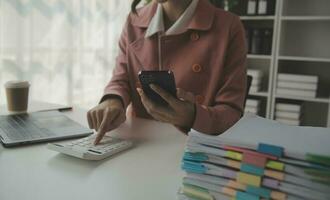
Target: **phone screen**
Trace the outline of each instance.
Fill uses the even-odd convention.
[[[141,83],[142,87],[143,90],[147,97],[151,99],[154,102],[160,105],[167,106],[168,104],[164,99],[153,90],[151,89],[149,85],[152,84],[158,85],[160,87],[164,90],[171,94],[172,96],[176,97],[176,89],[174,76],[172,71],[168,70],[170,71],[140,71],[139,74],[139,79]]]

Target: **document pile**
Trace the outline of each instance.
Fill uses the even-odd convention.
[[[302,110],[301,112],[302,108],[301,104],[283,103],[276,103],[275,119],[280,122],[290,125],[295,125],[297,126],[301,124]]]
[[[282,95],[289,95],[293,96],[310,97],[315,98],[317,93],[318,77],[319,76],[311,75],[300,75],[292,74],[280,73],[279,75],[278,73],[277,86],[277,94]]]
[[[182,169],[187,173],[183,179],[183,184],[178,193],[178,199],[183,200],[255,200],[264,199],[287,200],[330,200],[330,129],[322,128],[288,126],[274,121],[261,118],[250,114],[245,116],[235,125],[223,134],[219,136],[211,136],[193,131],[189,134],[186,149],[182,162]]]
[[[249,112],[257,115],[259,113],[260,101],[261,100],[255,99],[247,99],[245,108],[244,112],[246,113]]]
[[[248,69],[247,72],[248,75],[252,76],[252,82],[250,88],[250,92],[259,92],[261,88],[261,85],[263,77],[263,72],[261,70],[253,69]]]

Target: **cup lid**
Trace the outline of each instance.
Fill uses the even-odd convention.
[[[28,81],[9,81],[5,83],[5,87],[8,88],[22,88],[29,87],[30,85]]]

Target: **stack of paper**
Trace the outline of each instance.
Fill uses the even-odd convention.
[[[245,113],[249,112],[254,114],[258,114],[259,110],[260,102],[260,100],[256,99],[247,99],[245,109]]]
[[[178,194],[178,199],[197,200],[233,200],[231,199],[244,200],[275,199],[276,200],[330,200],[330,129],[322,128],[304,127],[290,126],[255,116],[251,115],[245,115],[237,124],[221,135],[217,136],[211,136],[194,131],[190,132],[186,148],[182,162],[182,169],[186,171],[186,175],[183,179],[183,185]]]
[[[302,111],[301,113],[302,108],[301,104],[282,103],[276,103],[275,115],[275,119],[280,122],[290,125],[294,125],[296,126],[300,125],[301,121]]]
[[[260,70],[252,69],[248,69],[247,72],[248,75],[252,76],[252,82],[250,88],[250,92],[259,92],[261,88],[262,79],[263,75],[263,72]]]
[[[292,74],[280,73],[279,75],[278,73],[277,88],[277,94],[283,95],[298,96],[307,97],[311,97],[315,98],[316,96],[318,80],[318,76],[306,75],[298,75]]]

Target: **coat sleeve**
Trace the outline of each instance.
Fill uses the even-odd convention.
[[[214,105],[211,106],[207,106],[196,104],[196,111],[195,120],[192,128],[198,131],[209,134],[221,134],[237,122],[240,118],[243,112],[243,106],[245,99],[247,81],[246,66],[246,56],[247,52],[244,29],[242,24],[237,16],[235,16],[230,29],[230,34],[229,41],[226,52],[224,73],[221,78],[221,85],[215,97]]]
[[[121,99],[125,109],[126,109],[129,104],[131,100],[130,95],[129,77],[128,73],[127,58],[126,54],[127,50],[128,31],[129,17],[128,18],[121,34],[119,42],[119,52],[117,57],[116,58],[116,64],[112,74],[112,77],[108,84],[105,86],[103,97],[102,97],[100,102],[108,98],[113,98],[111,97],[119,98]]]

